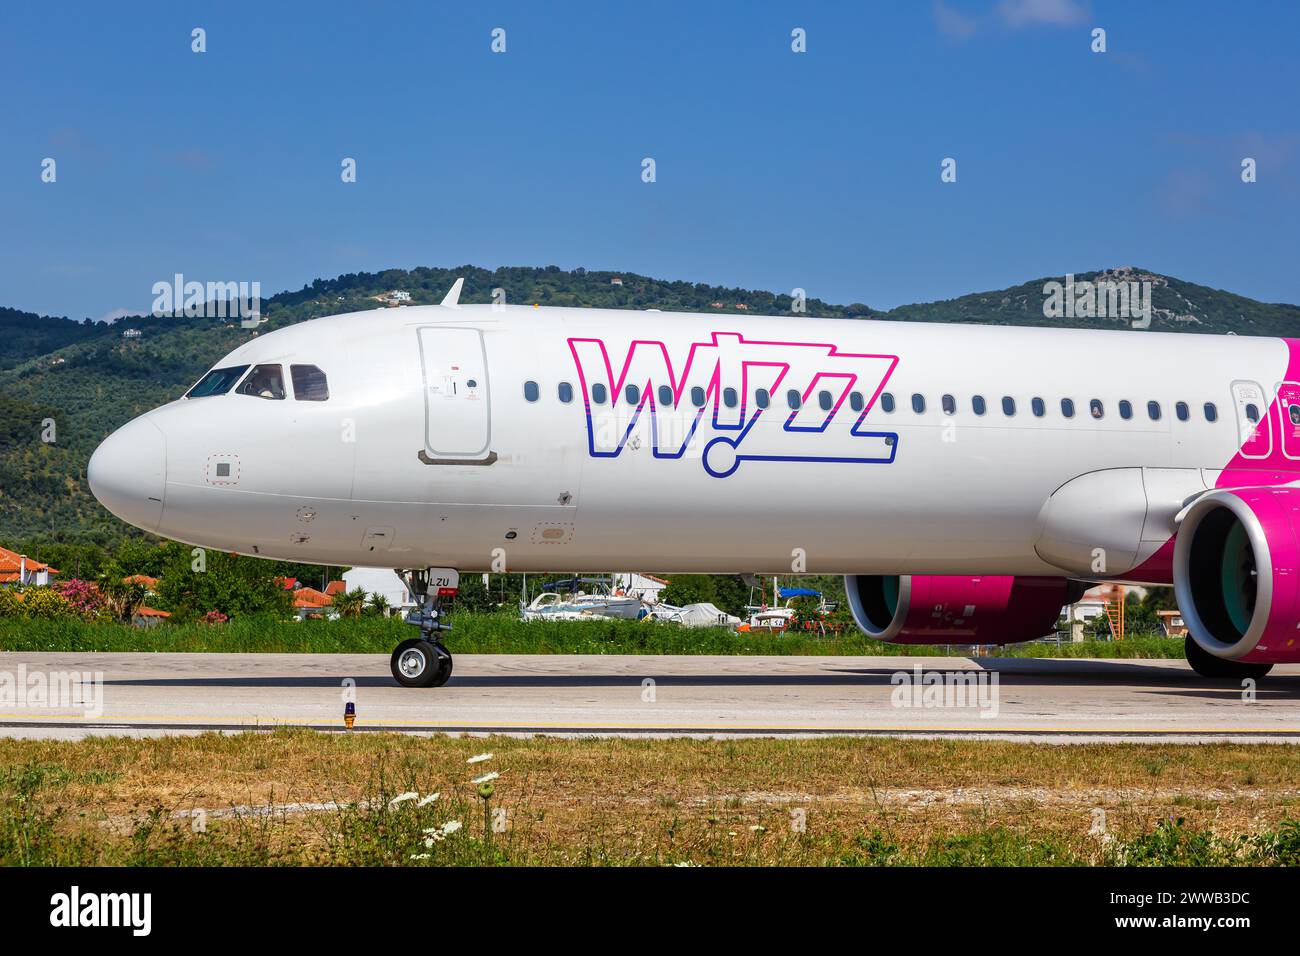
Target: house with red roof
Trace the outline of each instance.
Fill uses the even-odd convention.
[[[48,565],[27,556],[0,547],[0,586],[42,586],[51,584],[53,578],[60,572]]]
[[[293,591],[293,608],[299,618],[328,616],[328,608],[334,603],[331,595],[309,587],[300,587]]]

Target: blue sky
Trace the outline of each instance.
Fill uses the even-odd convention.
[[[858,4],[656,3],[643,4],[183,3],[5,5],[0,11],[0,305],[78,318],[149,309],[152,284],[180,272],[199,281],[260,281],[265,295],[343,272],[457,264],[582,266],[774,290],[883,307],[992,289],[1042,276],[1132,263],[1269,301],[1300,302],[1297,231],[1300,214],[1300,9],[1295,4],[998,0]],[[208,52],[191,53],[191,28],[206,28]],[[57,159],[57,183],[40,182],[42,158]],[[357,183],[340,182],[342,158],[357,159]],[[1258,182],[1241,183],[1240,161],[1257,159]],[[940,183],[940,162],[957,159],[957,183]],[[1107,30],[1107,53],[1090,52],[1092,28]],[[491,30],[505,28],[507,53],[491,53]],[[791,52],[793,28],[807,30],[807,53]],[[641,182],[642,158],[655,158],[657,182]]]

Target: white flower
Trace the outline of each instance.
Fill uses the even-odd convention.
[[[449,835],[457,831],[462,828],[461,822],[456,820],[451,820],[438,827],[428,828],[422,831],[429,836],[425,837],[424,844],[426,848],[431,848],[435,842],[441,842]]]
[[[766,827],[762,825],[754,825],[749,828],[751,832],[760,833],[766,832]]]
[[[395,808],[398,804],[418,798],[418,793],[414,791],[409,791],[398,795],[391,800],[389,804],[389,809]]]
[[[489,752],[476,755],[467,760],[467,764],[474,764],[484,762],[493,758],[493,754]]]
[[[471,783],[476,785],[492,781],[500,777],[500,773],[494,771],[473,779],[472,778]]]
[[[440,796],[440,792],[435,792],[419,800],[416,807],[423,807],[437,800]]]
[[[430,858],[430,854],[426,853],[422,853],[418,854],[412,854],[410,857],[411,860],[425,860]]]

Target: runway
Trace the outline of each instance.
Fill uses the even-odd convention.
[[[0,736],[78,738],[87,736],[256,731],[287,725],[344,733],[344,702],[355,700],[355,732],[552,734],[574,736],[812,736],[828,734],[980,737],[1052,742],[1120,741],[1243,741],[1300,743],[1300,665],[1278,667],[1249,694],[1238,684],[1200,679],[1182,661],[1040,660],[997,658],[699,657],[456,655],[454,676],[443,689],[402,689],[391,679],[387,655],[66,653],[0,652]]]

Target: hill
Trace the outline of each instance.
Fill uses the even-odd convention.
[[[0,541],[10,545],[59,541],[113,545],[131,532],[96,503],[85,482],[85,464],[98,441],[125,421],[178,396],[224,354],[254,334],[234,321],[177,317],[131,317],[114,324],[82,322],[0,308]],[[790,295],[600,271],[513,267],[492,271],[466,266],[347,274],[278,294],[263,303],[263,331],[321,316],[377,307],[374,297],[393,289],[405,289],[415,304],[438,303],[456,276],[465,276],[463,303],[490,303],[493,288],[504,288],[507,302],[560,306],[761,314],[793,314]],[[1153,330],[1300,336],[1300,306],[1269,304],[1136,268],[1077,274],[1076,281],[1110,277],[1152,282]],[[840,305],[809,298],[807,316],[1012,325],[1122,328],[1124,321],[1086,318],[1054,319],[1043,315],[1043,278],[1010,288],[881,311],[860,303]],[[48,419],[54,419],[55,441],[42,441]],[[120,332],[127,326],[141,330],[140,338],[124,339]]]

